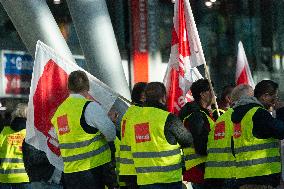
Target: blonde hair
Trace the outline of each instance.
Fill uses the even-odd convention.
[[[27,116],[27,104],[25,103],[21,103],[17,104],[16,108],[12,113],[12,119],[13,121],[15,117],[19,117],[26,118]]]
[[[233,90],[231,94],[231,98],[233,102],[235,102],[239,100],[242,96],[253,96],[253,89],[250,85],[246,84],[241,84],[237,86],[233,89]]]

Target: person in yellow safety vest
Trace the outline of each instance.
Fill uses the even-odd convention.
[[[115,170],[110,170],[111,156],[111,152],[107,141],[114,141],[116,136],[116,131],[115,126],[113,123],[117,117],[117,114],[113,113],[109,115],[111,119],[108,118],[107,114],[97,102],[89,94],[89,81],[85,72],[77,70],[70,73],[68,80],[68,88],[71,94],[57,109],[51,121],[56,131],[58,137],[60,150],[64,165],[63,175],[64,183],[64,188],[71,189],[78,189],[82,188],[87,189],[104,189],[105,185],[109,188],[117,188],[118,186]]]
[[[125,133],[124,134],[126,121],[128,118],[129,112],[139,109],[139,107],[141,107],[145,101],[145,89],[148,83],[144,82],[139,82],[134,85],[134,86],[132,90],[131,95],[132,104],[122,118],[121,127],[120,137],[121,141],[120,146],[115,149],[120,152],[117,164],[122,169],[119,169],[119,175],[120,187],[122,183],[124,185],[126,185],[120,188],[129,188],[134,189],[138,188],[137,182],[137,178],[135,169],[133,159],[130,148],[130,146],[126,144],[130,141],[127,138],[129,134]],[[123,132],[123,138],[122,135],[122,130]]]
[[[145,89],[147,85],[147,83],[145,82],[140,82],[136,83],[133,87],[131,94],[131,101],[132,101],[131,103],[136,106],[142,106],[145,101]]]
[[[11,126],[5,126],[0,134],[0,189],[8,188],[11,189],[26,189],[30,188],[29,178],[25,170],[23,159],[22,146],[23,141],[26,135],[26,127],[25,123],[23,124],[15,124],[20,119],[26,117],[26,110],[27,105],[20,103],[12,113]],[[24,107],[24,111],[21,113],[25,114],[18,118],[19,107]]]
[[[192,135],[184,128],[182,123],[178,117],[166,111],[166,89],[162,82],[151,82],[146,87],[145,92],[146,100],[142,108],[137,111],[131,111],[125,124],[126,124],[124,134],[122,130],[122,140],[128,133],[130,136],[130,147],[137,176],[137,182],[140,189],[160,188],[161,189],[167,188],[176,189],[182,189],[182,159],[180,147],[187,147],[192,145]]]
[[[193,188],[207,188],[204,182],[204,178],[205,164],[207,152],[207,144],[208,136],[210,129],[210,125],[214,124],[213,120],[210,116],[209,110],[207,108],[211,106],[213,102],[214,97],[210,89],[209,85],[209,81],[206,79],[199,79],[193,83],[190,89],[193,96],[194,100],[193,102],[188,102],[181,110],[179,116],[184,122],[184,126],[192,133],[193,139],[194,148],[184,149],[184,155],[185,159],[186,171],[183,175],[184,176],[184,180],[192,182]]]
[[[128,108],[122,119],[121,126],[121,135],[120,133],[121,140],[119,148],[120,152],[119,157],[119,175],[120,181],[124,181],[126,183],[126,187],[129,188],[134,189],[139,188],[137,182],[137,174],[135,168],[133,157],[131,149],[131,139],[132,135],[131,132],[132,130],[128,128],[131,127],[131,120],[129,116],[134,116],[132,115],[138,114],[138,112],[141,108],[141,107],[133,105]]]
[[[273,188],[279,185],[281,168],[279,148],[279,140],[284,139],[284,106],[283,102],[278,101],[278,84],[270,80],[263,80],[257,84],[254,91],[254,97],[243,98],[233,106],[234,111],[232,114],[231,119],[234,124],[233,153],[236,158],[236,170],[235,175],[238,183],[241,189],[256,188]],[[273,107],[276,111],[276,118],[274,118],[268,110]]]
[[[231,116],[233,112],[233,108],[229,108],[227,111],[218,118],[209,133],[207,147],[207,153],[208,153],[205,166],[205,175],[206,183],[211,183],[210,186],[211,189],[215,188],[218,189],[224,188],[229,189],[233,189],[237,187],[235,183],[235,170],[236,160],[232,152],[233,150],[231,149],[232,145],[231,141],[234,134],[234,130],[233,123],[231,120]],[[234,88],[231,94],[232,104],[236,103],[240,99],[247,96],[253,96],[253,88],[249,85],[245,84],[241,84]]]
[[[222,90],[220,97],[217,98],[217,101],[219,113],[221,115],[228,109],[231,107],[232,103],[231,94],[234,88],[234,86],[232,85],[227,85],[223,87]],[[212,109],[213,107],[212,112],[214,120],[217,120],[218,118],[217,110],[215,108],[215,104],[214,106],[213,104]]]

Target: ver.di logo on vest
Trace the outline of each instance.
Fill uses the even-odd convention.
[[[67,114],[65,114],[57,118],[57,122],[58,126],[59,135],[62,135],[70,132],[70,127],[69,129]]]
[[[149,123],[147,122],[148,123],[143,123],[137,124],[133,127],[135,127],[135,137],[136,143],[146,142],[147,141],[151,141],[150,133],[149,128]]]

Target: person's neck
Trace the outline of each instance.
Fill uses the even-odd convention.
[[[202,100],[201,99],[200,103],[199,103],[202,108],[207,109],[209,105],[205,102]]]
[[[88,91],[84,90],[86,91],[82,91],[78,93],[76,93],[72,91],[69,93],[74,94],[78,94],[86,98],[86,99],[93,100],[94,102],[95,99],[90,95]]]

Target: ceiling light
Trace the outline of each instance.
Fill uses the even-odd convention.
[[[212,6],[212,2],[210,1],[206,1],[205,4],[207,7],[211,7]]]
[[[53,3],[56,4],[60,4],[61,2],[61,0],[53,0]]]
[[[213,3],[215,3],[217,1],[215,0],[209,0]]]

